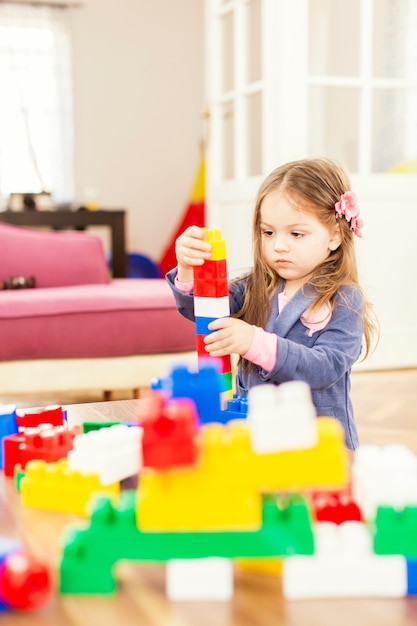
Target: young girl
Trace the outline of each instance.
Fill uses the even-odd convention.
[[[339,419],[344,428],[347,447],[354,449],[359,445],[350,396],[350,369],[360,356],[364,340],[364,359],[369,352],[373,335],[377,329],[369,302],[359,284],[353,236],[361,237],[362,222],[355,194],[351,191],[348,175],[340,166],[327,159],[308,159],[288,163],[274,170],[261,185],[256,200],[253,222],[253,270],[229,284],[231,318],[219,318],[208,326],[212,332],[205,339],[207,352],[213,357],[236,353],[240,356],[236,384],[236,394],[247,394],[249,388],[262,383],[279,384],[286,381],[301,380],[310,384],[317,415],[332,416]],[[179,312],[193,321],[193,267],[203,264],[210,256],[210,246],[202,229],[191,225],[176,241],[177,267],[166,275],[174,294]]]

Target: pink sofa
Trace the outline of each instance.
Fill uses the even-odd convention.
[[[98,237],[82,232],[32,230],[0,223],[0,283],[9,277],[35,277],[35,288],[0,291],[0,396],[36,392],[137,389],[148,386],[152,378],[165,376],[171,361],[195,362],[195,327],[177,313],[172,294],[164,279],[110,279],[102,243]]]

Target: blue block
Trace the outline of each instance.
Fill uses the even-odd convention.
[[[417,595],[417,558],[406,558],[407,570],[407,596],[413,595]]]
[[[212,331],[208,329],[208,325],[212,322],[219,318],[201,317],[195,317],[196,329],[196,335],[207,335],[214,331]]]
[[[248,411],[248,401],[247,396],[243,395],[241,396],[234,394],[232,399],[228,400],[228,404],[226,409],[222,411],[223,415],[222,423],[226,423],[232,420],[237,419],[246,419]]]
[[[186,365],[180,365],[173,368],[171,373],[168,377],[151,381],[151,389],[165,393],[170,398],[191,398],[196,404],[199,421],[200,424],[211,423],[215,422],[220,423],[224,423],[223,412],[221,406],[222,401],[221,398],[222,387],[221,382],[221,376],[215,363],[208,359],[206,363],[202,363],[198,372],[192,372],[188,370]]]
[[[0,405],[0,443],[1,441],[0,450],[0,468],[3,468],[3,446],[2,441],[4,437],[18,433],[18,428],[16,420],[16,405]]]

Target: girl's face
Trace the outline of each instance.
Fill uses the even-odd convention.
[[[278,189],[267,195],[262,202],[260,220],[262,251],[263,260],[269,267],[277,272],[280,277],[286,281],[285,294],[290,297],[309,279],[316,268],[329,256],[330,252],[337,249],[341,241],[339,228],[337,224],[331,228],[319,221],[314,214],[296,209],[291,205],[285,194]]]

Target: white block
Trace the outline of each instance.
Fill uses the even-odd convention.
[[[68,467],[85,474],[90,473],[98,474],[102,485],[108,485],[138,474],[142,466],[142,440],[143,428],[135,426],[131,427],[124,425],[114,425],[78,435],[74,439],[73,448],[68,454]]]
[[[302,381],[292,381],[277,386],[270,384],[258,385],[250,389],[248,395],[248,422],[252,446],[255,452],[262,454],[283,450],[311,448],[315,446],[318,440],[317,429],[316,411],[312,399],[310,387]]]
[[[409,504],[413,505],[417,504],[417,458],[411,450],[402,445],[390,445],[383,447],[379,447],[371,445],[365,445],[359,447],[355,453],[352,469],[352,490],[353,498],[360,508],[365,518],[369,520],[374,519],[377,507],[381,505],[385,505],[400,509]]]
[[[373,554],[371,537],[365,523],[351,521],[338,526],[329,522],[317,523],[315,529],[315,537],[316,553],[311,556],[292,556],[284,559],[282,578],[284,596],[289,599],[327,598],[344,597],[403,597],[407,595],[407,565],[404,557],[396,555],[381,556]]]
[[[229,295],[217,298],[207,297],[194,297],[194,315],[197,317],[216,318],[227,317],[230,315],[230,308]]]
[[[232,598],[234,584],[233,565],[231,560],[217,557],[210,557],[201,559],[174,559],[167,562],[166,569],[166,592],[169,599],[174,600],[228,600]]]

